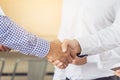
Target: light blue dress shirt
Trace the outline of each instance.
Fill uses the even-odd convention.
[[[50,44],[49,42],[34,35],[28,32],[21,27],[11,20],[6,16],[0,15],[0,44],[2,44],[12,49],[20,51],[20,52],[25,54],[28,55],[32,55],[40,57],[45,57],[47,54],[50,48]]]

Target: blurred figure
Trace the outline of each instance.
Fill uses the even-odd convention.
[[[80,63],[80,58],[77,57],[74,61],[73,59],[73,64],[69,64],[67,68],[65,69],[60,69],[55,67],[55,72],[53,80],[120,80],[118,77],[117,78],[111,69],[110,71],[111,66],[112,66],[115,64],[120,62],[120,45],[119,47],[120,41],[120,0],[63,0],[63,6],[62,21],[59,34],[58,37],[61,42],[63,42],[62,47],[64,52],[76,53],[80,53],[80,55],[83,55],[88,54],[88,56],[81,62],[85,61],[84,64],[77,64]],[[60,67],[62,65],[58,63],[57,63],[53,63]],[[67,39],[69,40],[64,40]]]

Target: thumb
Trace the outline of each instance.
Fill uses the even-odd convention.
[[[68,40],[64,40],[61,46],[62,48],[62,52],[67,52],[69,43],[68,44]]]

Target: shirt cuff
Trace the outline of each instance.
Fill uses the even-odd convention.
[[[92,55],[96,53],[93,53],[92,48],[93,46],[93,49],[96,45],[95,40],[94,42],[95,38],[92,37],[92,36],[88,38],[87,37],[77,38],[75,39],[79,42],[81,49],[81,55],[85,54]]]
[[[46,40],[39,38],[37,38],[37,43],[33,51],[31,52],[36,54],[34,55],[40,57],[45,57],[48,53],[50,49],[50,42]]]

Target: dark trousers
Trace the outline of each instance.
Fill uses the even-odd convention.
[[[116,76],[108,76],[110,77],[105,77],[94,79],[92,80],[120,80],[120,78]],[[66,78],[66,80],[71,80],[67,78]]]

